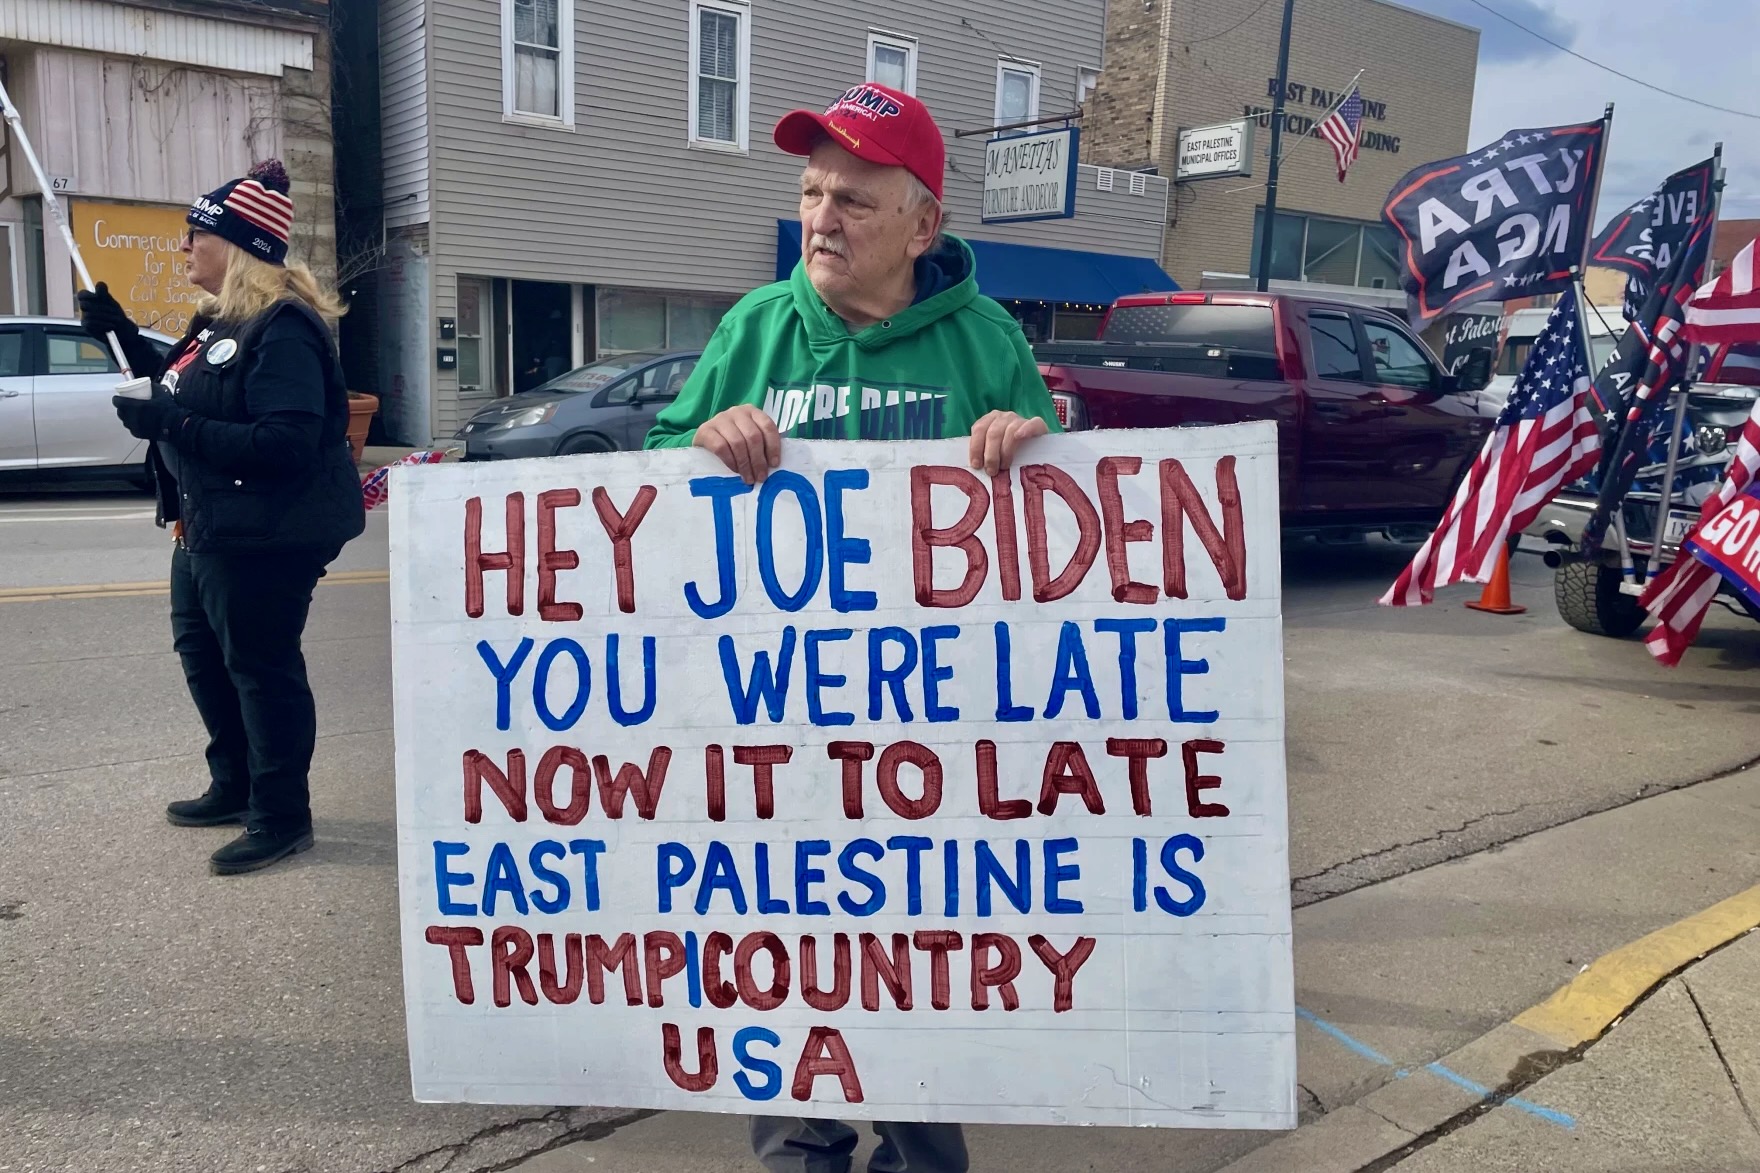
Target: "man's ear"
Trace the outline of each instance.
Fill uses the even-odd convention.
[[[913,233],[908,245],[908,254],[913,261],[930,250],[938,238],[945,219],[945,213],[939,205],[932,202],[924,205],[913,228]]]

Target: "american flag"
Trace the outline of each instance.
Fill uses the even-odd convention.
[[[1751,241],[1737,256],[1725,272],[1699,289],[1687,307],[1684,333],[1689,341],[1713,344],[1751,343],[1760,340],[1760,291],[1757,287],[1756,248],[1760,241]]]
[[[392,469],[399,466],[420,465],[440,462],[445,457],[442,451],[418,451],[409,454],[390,464],[377,468],[362,481],[362,489],[365,506],[369,511],[384,503],[389,497],[389,475]]]
[[[1733,353],[1746,357],[1760,338],[1760,292],[1756,292],[1756,242],[1751,242],[1720,277],[1704,285],[1687,305],[1684,332],[1692,340],[1721,346],[1710,373],[1725,374]],[[1676,666],[1694,639],[1723,580],[1716,570],[1684,553],[1648,585],[1641,602],[1658,624],[1645,641],[1652,655],[1665,665]],[[1722,484],[1702,506],[1699,521],[1689,539],[1753,483],[1760,468],[1760,405],[1758,401],[1740,436]]]
[[[1645,608],[1659,624],[1644,640],[1651,654],[1664,665],[1676,666],[1694,639],[1723,581],[1719,573],[1708,565],[1684,553],[1649,584],[1641,600]],[[1760,470],[1760,400],[1745,424],[1722,485],[1702,506],[1699,522],[1689,539],[1697,536],[1699,528],[1723,510],[1732,500],[1751,486]]]
[[[1314,131],[1330,144],[1336,156],[1339,182],[1344,183],[1351,167],[1358,158],[1361,126],[1364,114],[1364,104],[1359,87],[1354,87],[1346,98]]]
[[[1760,343],[1726,345],[1717,347],[1700,382],[1754,386],[1760,386]]]
[[[1391,607],[1430,604],[1437,588],[1462,581],[1487,582],[1509,534],[1525,528],[1562,486],[1575,482],[1595,467],[1601,447],[1600,433],[1588,404],[1589,376],[1575,291],[1567,291],[1554,309],[1543,332],[1535,340],[1523,370],[1495,426],[1437,528],[1380,602]]]
[[[1601,487],[1597,505],[1582,535],[1581,550],[1591,554],[1600,549],[1611,521],[1646,458],[1659,413],[1667,399],[1666,390],[1674,385],[1697,359],[1698,350],[1685,339],[1687,309],[1708,259],[1712,219],[1708,214],[1699,221],[1665,275],[1659,278],[1640,317],[1632,322],[1629,331],[1643,345],[1633,348],[1622,342],[1621,353],[1629,353],[1633,364],[1625,370],[1633,390],[1621,397],[1626,406],[1623,422],[1611,401],[1606,422],[1609,443],[1599,472]],[[1618,374],[1610,367],[1601,377]]]

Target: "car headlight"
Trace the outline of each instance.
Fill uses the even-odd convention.
[[[491,431],[508,430],[541,424],[551,420],[557,409],[557,404],[552,403],[524,410],[483,427],[482,431]]]

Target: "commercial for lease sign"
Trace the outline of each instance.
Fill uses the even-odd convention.
[[[1072,127],[1064,129],[992,139],[987,141],[982,222],[1000,222],[1073,217],[1075,213],[1075,183],[1080,132]]]
[[[1251,174],[1254,152],[1254,121],[1245,120],[1181,131],[1178,137],[1175,176],[1175,181]]]
[[[1062,436],[1031,442],[1014,470],[992,478],[967,468],[965,441],[785,443],[785,467],[750,487],[698,450],[399,469],[391,498],[398,825],[405,990],[414,1091],[421,1101],[582,1104],[873,1119],[1256,1128],[1293,1127],[1295,1060],[1284,758],[1276,443],[1270,423]]]
[[[176,337],[186,332],[201,294],[187,279],[186,262],[181,250],[187,206],[167,207],[105,203],[76,199],[69,201],[73,231],[95,282],[106,282],[108,289],[138,325]]]

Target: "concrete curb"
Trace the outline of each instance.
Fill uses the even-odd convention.
[[[1352,1105],[1344,1106],[1224,1167],[1219,1173],[1377,1173],[1394,1165],[1435,1136],[1505,1102],[1600,1038],[1646,995],[1676,973],[1760,925],[1760,885],[1600,957],[1549,998],[1438,1061],[1405,1072]]]

